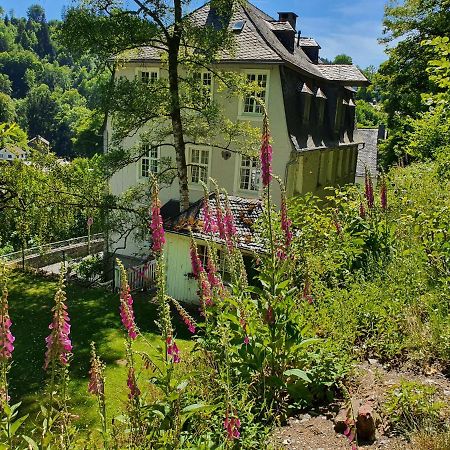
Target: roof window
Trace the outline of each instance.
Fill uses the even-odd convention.
[[[231,29],[232,31],[237,33],[242,31],[245,25],[246,21],[244,20],[239,20],[241,21],[236,21],[231,24]]]

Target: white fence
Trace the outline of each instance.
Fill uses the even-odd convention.
[[[156,279],[156,260],[153,260],[138,266],[131,267],[126,269],[127,273],[128,282],[131,291],[146,289],[150,288],[154,283]],[[120,271],[117,267],[115,270],[115,288],[120,288],[121,282],[121,275]]]

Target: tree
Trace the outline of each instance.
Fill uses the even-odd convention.
[[[5,93],[3,94],[11,95],[12,93],[12,84],[7,74],[4,74],[0,73],[0,92]]]
[[[14,102],[9,95],[0,92],[0,123],[4,122],[9,123],[14,122],[16,118],[15,106]]]
[[[43,7],[41,5],[37,4],[32,4],[27,10],[27,16],[29,20],[40,23],[44,23],[45,21],[45,11]]]
[[[397,1],[391,0],[385,10],[384,23],[384,37],[381,42],[394,45],[387,49],[388,59],[381,67],[375,81],[382,93],[384,108],[388,115],[388,126],[390,130],[390,135],[384,146],[382,158],[386,166],[404,155],[406,146],[405,137],[410,129],[410,120],[407,116],[413,119],[420,116],[422,112],[426,111],[427,107],[422,101],[422,93],[435,93],[439,89],[428,77],[427,68],[430,61],[435,59],[436,53],[433,48],[424,48],[421,44],[423,40],[450,35],[450,0],[405,0],[401,5]]]
[[[9,77],[12,83],[13,91],[13,97],[17,98],[21,98],[25,97],[28,91],[28,86],[26,82],[25,74],[27,70],[33,71],[38,70],[40,63],[35,54],[30,51],[24,50],[0,53],[0,70]]]
[[[114,68],[115,63],[144,46],[152,47],[162,54],[161,58],[169,77],[146,84],[137,79],[112,79],[108,97],[108,109],[113,119],[115,127],[114,144],[117,150],[109,155],[116,167],[121,167],[140,158],[146,150],[145,144],[156,147],[161,145],[172,146],[175,150],[176,164],[181,206],[186,209],[189,205],[189,196],[185,150],[187,143],[195,145],[200,143],[228,149],[232,143],[240,142],[242,147],[255,143],[256,132],[253,136],[247,123],[231,123],[222,116],[219,107],[204,90],[198,76],[199,71],[213,66],[218,60],[219,51],[232,46],[232,35],[225,26],[230,18],[233,4],[232,0],[216,0],[211,3],[218,16],[218,24],[198,27],[185,12],[186,2],[181,0],[167,1],[156,1],[106,2],[99,0],[89,0],[88,5],[68,10],[62,29],[62,41],[77,53],[93,55]],[[248,92],[258,90],[258,86],[248,86],[238,77],[212,69],[218,82],[233,90],[247,89]],[[134,149],[122,149],[119,144],[126,136],[140,131],[140,145]],[[221,136],[225,144],[220,145],[217,136]]]
[[[94,216],[96,228],[101,229],[100,209],[104,208],[105,184],[102,179],[98,158],[88,159],[77,159],[69,164],[60,164],[53,153],[43,154],[31,151],[27,164],[19,160],[8,162],[0,161],[0,240],[12,243],[16,249],[82,235],[85,233],[85,225],[87,217]]]
[[[339,64],[348,65],[352,65],[353,63],[352,57],[348,55],[344,54],[338,54],[334,59],[333,64]]]
[[[356,115],[357,119],[358,127],[376,127],[382,124],[386,124],[386,114],[379,109],[381,108],[363,100],[356,100]]]
[[[25,100],[25,109],[26,119],[28,127],[28,131],[31,137],[38,135],[54,140],[56,136],[56,118],[59,110],[57,102],[54,99],[50,90],[46,85],[42,84],[31,89]]]

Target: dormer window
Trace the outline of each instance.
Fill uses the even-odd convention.
[[[310,117],[311,105],[311,101],[314,94],[313,94],[312,90],[308,87],[307,83],[303,83],[300,88],[301,101],[302,107],[301,118],[302,116],[302,123],[305,124],[309,123]]]
[[[324,121],[325,113],[325,109],[327,97],[326,96],[320,88],[318,88],[316,94],[317,115],[317,121],[319,125],[322,125]]]

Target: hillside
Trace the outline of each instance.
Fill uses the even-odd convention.
[[[49,140],[53,151],[59,155],[70,158],[77,156],[91,156],[101,149],[102,138],[101,131],[104,116],[102,112],[100,96],[101,87],[108,78],[107,73],[98,73],[92,60],[86,58],[74,59],[59,43],[58,34],[61,21],[47,21],[44,9],[38,5],[32,5],[28,10],[26,18],[11,17],[0,10],[0,122],[17,122],[30,139],[39,134]]]

